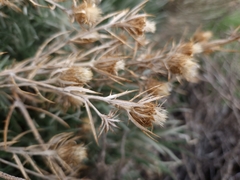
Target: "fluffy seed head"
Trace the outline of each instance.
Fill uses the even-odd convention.
[[[92,25],[98,21],[101,17],[102,11],[96,5],[96,4],[89,2],[84,1],[84,3],[83,3],[78,6],[73,8],[74,18],[75,16],[76,21],[80,24],[85,24]]]
[[[145,127],[150,127],[154,124],[152,123],[157,124],[163,126],[165,121],[166,121],[167,115],[166,116],[166,111],[161,108],[162,107],[157,107],[152,103],[145,103],[144,106],[138,107],[134,107],[130,110],[129,114],[130,114],[132,119],[142,126]]]
[[[146,23],[144,29],[145,32],[149,32],[154,33],[156,30],[156,25],[154,21],[152,21],[146,20]]]
[[[201,43],[200,43],[186,42],[188,43],[183,43],[177,46],[176,51],[178,53],[183,54],[189,56],[194,56],[196,54],[202,53],[203,51],[203,49]]]
[[[167,66],[169,70],[171,73],[184,78],[188,81],[192,82],[196,82],[197,81],[199,65],[196,63],[192,57],[182,54],[175,54],[171,56],[170,56],[168,60],[167,61]]]
[[[193,52],[194,54],[198,54],[203,52],[203,48],[201,44],[202,43],[195,43],[197,44],[193,44]]]
[[[119,70],[124,70],[125,68],[125,62],[122,60],[118,61],[115,63],[114,70],[114,72],[117,76]]]
[[[73,85],[82,86],[91,80],[93,75],[91,70],[87,68],[79,67],[71,67],[64,71],[60,74],[59,79],[60,83],[64,84],[65,85]]]

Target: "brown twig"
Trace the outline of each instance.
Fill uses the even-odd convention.
[[[0,177],[6,180],[25,180],[25,179],[13,176],[8,174],[1,171],[0,172]]]

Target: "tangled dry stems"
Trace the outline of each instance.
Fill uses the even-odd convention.
[[[65,113],[70,107],[74,107],[78,110],[83,109],[87,113],[92,132],[97,143],[98,137],[105,131],[113,130],[118,127],[117,123],[124,120],[118,119],[118,112],[124,110],[129,120],[150,137],[156,136],[151,130],[154,124],[163,126],[167,117],[166,112],[160,104],[162,98],[168,96],[173,85],[170,85],[176,81],[186,80],[190,82],[198,82],[198,71],[200,67],[195,58],[198,54],[208,54],[220,50],[223,45],[239,40],[240,36],[237,28],[227,39],[211,40],[212,34],[208,32],[197,31],[189,41],[185,42],[173,43],[160,50],[154,49],[144,34],[149,32],[154,33],[156,28],[154,22],[147,19],[150,15],[141,11],[147,0],[131,10],[124,10],[103,16],[99,6],[91,1],[84,1],[79,5],[75,2],[73,8],[67,9],[55,1],[44,0],[55,8],[60,8],[77,21],[81,27],[67,32],[61,32],[48,39],[39,49],[33,57],[19,63],[14,64],[0,73],[0,87],[7,95],[12,104],[5,120],[4,133],[4,142],[1,146],[1,150],[12,152],[16,165],[0,160],[5,163],[19,168],[25,178],[29,180],[28,173],[43,178],[62,179],[73,178],[77,176],[80,169],[79,165],[86,156],[86,148],[81,144],[77,144],[71,133],[57,134],[47,144],[43,140],[35,123],[29,114],[29,110],[33,110],[39,113],[43,113],[53,118],[64,126],[69,127],[66,121],[49,110],[42,108],[45,103],[61,108]],[[21,139],[21,135],[12,139],[8,137],[9,126],[12,114],[18,108],[39,145],[28,147],[11,147],[16,141]],[[104,96],[99,92],[92,90],[104,86],[108,86],[114,90],[116,83],[122,87],[119,93],[114,93]],[[32,154],[42,156],[49,171],[41,169],[31,158]],[[109,104],[109,114],[102,114],[94,104],[96,102],[103,102]],[[23,157],[34,168],[35,172],[25,168],[19,156]],[[126,90],[123,83],[130,83],[135,85],[137,90]],[[102,121],[98,131],[95,127],[95,113]],[[120,98],[134,93],[134,97],[126,101]],[[0,2],[8,6],[14,6],[7,1]],[[40,8],[39,4],[31,0],[34,5]]]

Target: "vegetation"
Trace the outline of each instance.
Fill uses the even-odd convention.
[[[172,20],[165,22],[164,17],[167,13],[164,8],[174,13],[174,2],[162,1],[162,3],[142,1],[127,2],[84,0],[80,2],[59,0],[19,1],[1,0],[0,19],[1,26],[0,87],[1,134],[0,139],[0,177],[6,179],[138,179],[227,179],[239,176],[238,152],[239,122],[239,94],[238,90],[239,72],[239,56],[238,51],[240,36],[238,22],[232,14],[223,18],[219,26],[208,25],[220,38],[213,38],[213,32],[199,28],[190,36],[181,30],[181,38],[178,31],[170,31],[178,40],[173,40],[169,37],[169,31],[164,32],[164,28],[157,29],[158,23],[176,22]],[[229,21],[233,22],[234,28],[223,36],[219,31],[228,31],[224,26],[230,27]],[[183,8],[186,4],[177,2],[177,6]],[[158,43],[159,38],[164,39],[165,43]],[[225,15],[229,12],[222,8]],[[178,16],[183,18],[183,13]],[[216,15],[211,18],[220,17]]]

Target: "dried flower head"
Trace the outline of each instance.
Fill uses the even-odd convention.
[[[119,58],[118,56],[114,57],[116,56],[107,56],[109,57],[104,57],[99,61],[95,63],[95,66],[96,68],[111,74],[118,75],[118,71],[120,70],[124,70],[125,66],[125,62],[122,60],[116,60],[116,58],[120,59]]]
[[[124,27],[131,35],[136,36],[141,36],[146,32],[154,33],[156,30],[156,25],[154,21],[150,21],[145,18],[147,17],[139,17],[132,19],[127,22],[128,25]]]
[[[129,113],[131,117],[129,118],[135,121],[139,124],[144,127],[150,127],[154,124],[152,123],[157,124],[163,126],[165,121],[166,121],[167,115],[166,116],[166,111],[161,108],[162,107],[157,107],[152,103],[146,103],[142,106],[136,107],[131,108],[130,112]]]
[[[89,2],[84,1],[83,3],[78,6],[73,8],[73,11],[74,17],[79,24],[85,24],[92,25],[98,21],[101,17],[102,12],[101,9],[98,8],[95,3]]]
[[[202,53],[203,51],[203,49],[201,43],[200,43],[186,42],[188,43],[183,43],[179,44],[176,48],[176,52],[182,54],[189,56],[194,56],[196,54]]]
[[[87,151],[86,146],[85,148],[83,144],[77,144],[76,139],[79,139],[79,137],[73,137],[73,133],[60,133],[62,134],[58,134],[51,138],[49,142],[49,149],[54,150],[55,150],[58,156],[67,164],[71,167],[74,168],[78,168],[79,170],[79,166],[82,164],[83,160],[87,158]]]
[[[150,78],[152,79],[147,79],[146,85],[146,89],[147,89],[149,94],[156,96],[168,96],[172,88],[170,83],[166,82],[159,82],[158,80],[154,79]]]
[[[59,82],[67,86],[68,85],[73,85],[82,86],[91,80],[93,75],[91,70],[87,68],[79,67],[71,67],[61,73],[58,80],[59,80]]]
[[[196,43],[201,42],[206,42],[210,40],[212,36],[212,32],[210,31],[207,31],[203,32],[197,32],[193,35],[192,40],[192,41]]]
[[[172,75],[173,74],[177,75],[177,77],[182,77],[186,79],[186,80],[191,82],[195,82],[197,81],[199,65],[197,64],[191,56],[189,56],[182,54],[177,53],[172,55],[167,59],[167,67]]]
[[[124,28],[127,30],[128,30],[128,32],[132,35],[136,36],[140,36],[144,34],[145,29],[146,25],[146,18],[144,17],[140,17],[133,19],[127,22],[129,26]]]

